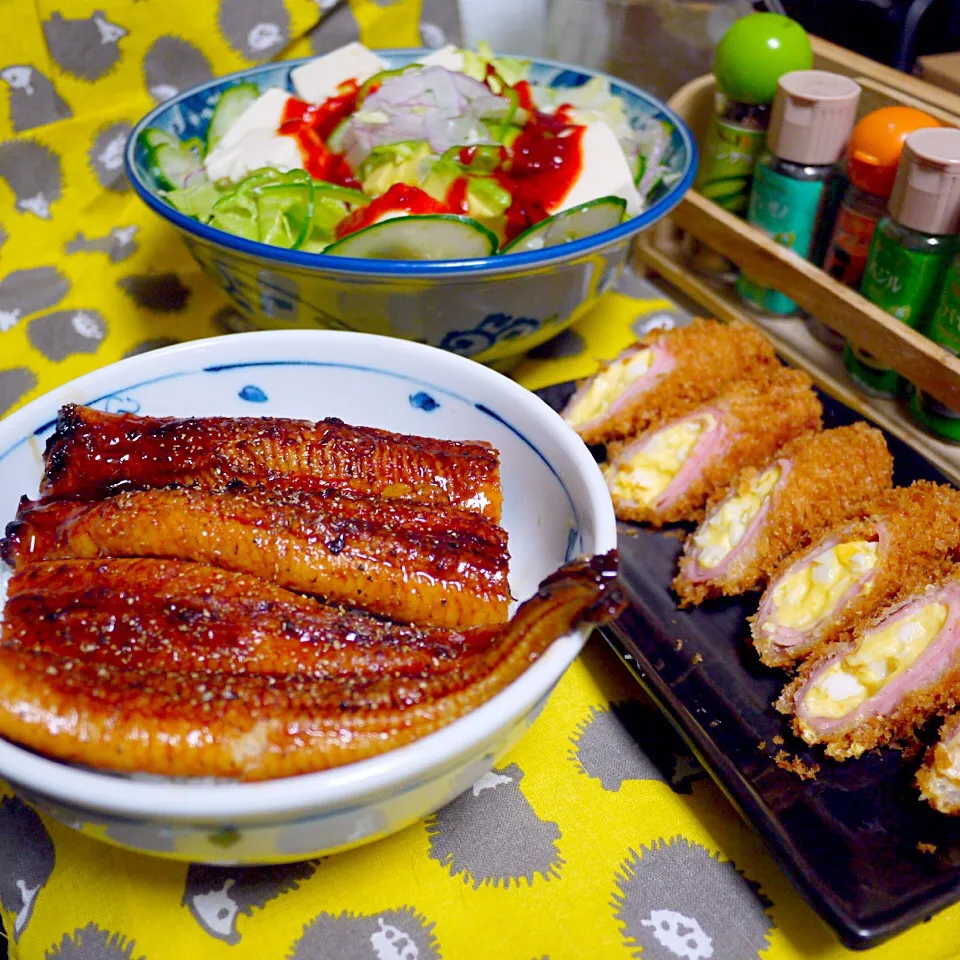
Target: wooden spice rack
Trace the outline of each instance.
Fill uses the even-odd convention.
[[[851,289],[692,189],[667,219],[637,239],[636,251],[637,267],[659,275],[702,307],[705,313],[727,320],[740,319],[763,326],[786,359],[806,369],[823,388],[918,449],[956,482],[960,484],[960,447],[937,440],[913,425],[897,402],[869,398],[855,389],[845,374],[840,356],[814,339],[801,318],[773,319],[757,316],[739,300],[730,281],[706,277],[691,269],[692,239],[721,254],[760,282],[785,293],[805,311],[841,335],[861,345],[908,380],[956,410],[960,410],[960,359],[883,311]],[[813,38],[815,67],[853,77],[862,87],[859,116],[892,103],[920,108],[947,124],[960,127],[960,97],[820,39]],[[686,83],[668,103],[689,126],[701,144],[713,109],[715,82],[711,74]]]

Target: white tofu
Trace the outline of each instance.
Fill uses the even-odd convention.
[[[425,66],[439,66],[453,72],[463,72],[465,63],[464,55],[455,45],[449,44],[425,56],[418,62]]]
[[[642,201],[634,183],[631,170],[619,142],[610,127],[604,121],[587,125],[581,139],[582,165],[580,173],[568,192],[558,204],[548,212],[556,213],[605,196],[619,196],[627,200],[627,213],[632,216],[642,210]]]
[[[209,177],[213,180],[228,179],[236,182],[257,168],[268,166],[284,171],[303,167],[303,163],[298,144],[293,137],[278,135],[277,131],[281,123],[289,94],[281,89],[271,89],[265,92],[242,113],[205,159],[204,166]]]
[[[352,79],[361,84],[371,77],[388,68],[386,62],[359,42],[353,42],[291,70],[290,79],[299,98],[318,105],[337,93],[340,84]]]
[[[237,183],[254,170],[269,166],[282,172],[303,168],[303,160],[296,138],[276,134],[274,130],[256,129],[247,132],[233,145],[223,150],[219,144],[205,160],[205,168],[209,177],[213,180],[227,179]]]

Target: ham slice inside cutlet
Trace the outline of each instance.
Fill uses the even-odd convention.
[[[805,666],[796,680],[787,686],[778,703],[778,710],[794,713],[793,728],[808,744],[826,743],[826,754],[837,759],[860,756],[864,751],[907,736],[940,710],[954,706],[960,691],[960,580],[955,578],[893,607],[855,635],[854,640],[836,645],[831,651]]]

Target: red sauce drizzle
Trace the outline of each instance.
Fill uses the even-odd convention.
[[[469,210],[468,201],[468,190],[469,182],[466,177],[458,177],[453,181],[448,190],[446,196],[446,202],[450,209],[457,213],[468,214]]]
[[[339,222],[336,229],[336,235],[338,239],[374,224],[386,213],[401,212],[412,215],[448,214],[456,211],[447,204],[436,200],[420,188],[402,183],[398,183],[391,186],[386,192],[366,206],[359,208]]]
[[[355,80],[349,80],[340,85],[338,94],[317,105],[313,105],[294,97],[287,100],[278,133],[295,137],[299,146],[305,169],[313,178],[353,188],[360,187],[342,155],[329,150],[324,142],[339,124],[356,109],[359,87]]]

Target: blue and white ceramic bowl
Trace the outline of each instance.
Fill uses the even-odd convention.
[[[183,138],[203,137],[214,106],[224,90],[241,82],[257,84],[261,90],[277,87],[293,90],[288,75],[302,60],[262,65],[186,90],[155,108],[135,127],[126,151],[126,171],[141,200],[179,229],[184,241],[205,272],[221,286],[255,327],[347,330],[383,334],[430,344],[505,369],[520,359],[523,353],[569,326],[614,284],[626,260],[632,238],[673,210],[693,181],[697,150],[689,129],[664,103],[644,91],[609,77],[612,91],[623,99],[630,122],[640,125],[653,119],[669,121],[674,132],[664,157],[676,179],[657,196],[646,211],[616,227],[572,243],[535,252],[459,261],[364,260],[291,251],[236,237],[180,214],[161,198],[138,137],[141,130],[153,126]],[[545,60],[534,60],[530,79],[539,85],[575,88],[602,74]],[[417,60],[425,51],[378,51],[392,69]]]
[[[616,546],[615,517],[602,475],[584,444],[544,402],[500,374],[453,354],[396,339],[330,331],[279,331],[242,334],[175,346],[122,361],[61,387],[0,422],[0,522],[13,517],[21,494],[36,495],[42,471],[42,452],[60,405],[72,401],[104,409],[154,415],[280,416],[316,420],[326,416],[412,434],[489,441],[500,451],[504,500],[503,523],[509,534],[511,589],[516,598],[530,597],[541,579],[578,553],[604,553]],[[0,776],[40,810],[89,835],[144,852],[182,859],[224,863],[261,863],[303,859],[364,843],[394,832],[439,808],[486,774],[524,732],[586,640],[587,627],[556,641],[519,679],[483,706],[431,736],[375,758],[330,771],[260,783],[217,783],[109,775],[56,762],[0,739]]]

